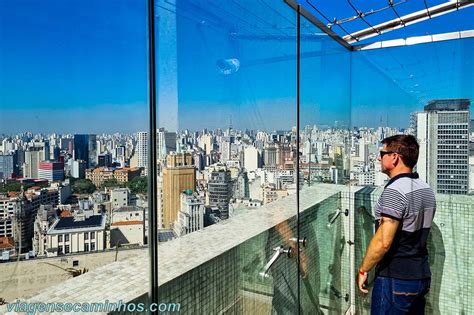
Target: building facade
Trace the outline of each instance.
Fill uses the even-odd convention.
[[[56,181],[60,181],[64,180],[64,163],[62,162],[44,161],[43,162],[39,162],[38,167],[38,178],[41,179],[45,179],[49,181],[50,182]]]
[[[420,153],[417,166],[417,170],[420,175],[437,193],[446,194],[467,194],[469,190],[469,147],[470,115],[469,111],[470,103],[470,99],[446,99],[444,100],[435,100],[430,102],[425,106],[424,111],[416,114],[416,136],[420,145]]]
[[[48,256],[65,255],[73,253],[101,251],[106,249],[106,217],[104,214],[100,215],[92,215],[86,211],[70,217],[57,218],[48,229],[45,236],[45,241],[42,248],[38,249],[38,254],[43,253]]]
[[[233,191],[233,184],[231,176],[231,172],[225,167],[217,167],[212,170],[208,183],[208,192],[209,206],[218,208],[221,215],[221,219],[229,219],[229,208],[230,200],[232,197]]]
[[[184,154],[172,154],[167,156],[167,165],[163,170],[163,218],[161,224],[165,229],[171,228],[173,223],[177,220],[177,216],[181,205],[181,193],[188,188],[195,192],[196,178],[196,171],[193,164],[192,155],[186,153]]]
[[[5,179],[9,179],[16,176],[17,175],[15,171],[15,155],[11,154],[0,154],[0,180]]]
[[[74,137],[74,160],[81,160],[86,161],[86,167],[89,168],[95,167],[97,164],[97,139],[96,135],[90,134],[75,134]]]
[[[178,213],[177,223],[174,226],[174,231],[177,236],[181,236],[200,230],[204,228],[204,216],[205,210],[203,198],[198,195],[190,190],[185,190],[181,195],[181,207]]]

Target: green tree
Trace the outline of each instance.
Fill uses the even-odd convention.
[[[90,180],[86,179],[79,179],[73,184],[72,189],[73,187],[73,192],[79,194],[91,194],[97,190],[97,188]]]
[[[147,176],[143,176],[141,177],[136,177],[131,181],[127,183],[128,188],[130,189],[133,194],[147,194],[147,180],[148,182]]]
[[[101,187],[106,188],[112,188],[123,187],[123,185],[116,180],[118,179],[113,178],[104,181]]]
[[[21,183],[17,182],[12,182],[14,183],[6,184],[3,188],[2,187],[0,191],[4,193],[11,192],[20,192],[21,190]]]

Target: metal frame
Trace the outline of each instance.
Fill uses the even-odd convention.
[[[416,12],[402,16],[392,20],[358,31],[343,37],[344,40],[351,44],[355,42],[369,38],[406,26],[439,16],[474,5],[474,0],[464,0],[462,1],[451,1],[435,6],[426,8]]]
[[[314,25],[320,29],[344,47],[349,50],[353,50],[352,45],[342,38],[337,34],[329,28],[327,26],[308,11],[297,3],[296,0],[284,0],[285,4],[286,3],[297,12],[304,17]]]
[[[384,33],[429,19],[462,9],[467,8],[474,5],[474,0],[463,0],[451,1],[432,7],[428,7],[416,12],[406,15],[400,17],[397,13],[397,18],[356,32],[343,37],[340,36],[322,22],[306,9],[300,6],[296,0],[284,0],[284,2],[322,31],[348,50],[354,51],[412,45],[416,44],[449,40],[474,37],[474,30],[469,30],[450,33],[446,33],[423,36],[417,36],[404,39],[397,39],[358,45],[353,45],[353,43]]]
[[[400,39],[381,41],[373,43],[353,46],[353,51],[371,50],[375,49],[395,47],[402,46],[407,46],[425,43],[429,43],[436,42],[452,40],[467,38],[474,38],[474,30],[465,31],[446,33],[429,35],[421,36],[411,37],[404,39]]]
[[[158,239],[157,212],[155,211],[157,208],[157,167],[156,163],[157,159],[156,146],[157,141],[156,134],[156,84],[155,27],[155,0],[148,0],[148,57],[149,109],[149,120],[148,143],[149,147],[148,154],[148,222],[149,226],[148,233],[148,241],[150,265],[150,282],[148,298],[150,303],[158,303]]]

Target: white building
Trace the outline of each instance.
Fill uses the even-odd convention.
[[[48,243],[48,239],[47,234],[48,230],[57,218],[55,208],[50,205],[42,205],[38,211],[37,215],[35,219],[34,228],[34,234],[33,238],[32,245],[33,250],[37,256],[43,256],[47,255]]]
[[[258,150],[258,149],[253,146],[249,146],[244,149],[244,168],[248,171],[253,171],[259,168],[260,166],[260,154]]]
[[[121,207],[112,211],[112,215],[110,231],[110,247],[113,247],[124,244],[134,244],[143,245],[145,242],[145,221],[144,214],[145,216],[144,208],[133,206],[124,206],[126,207]]]
[[[17,198],[10,198],[6,197],[0,197],[0,237],[11,237],[16,238],[15,220],[15,216],[16,212],[19,207],[19,203]]]
[[[85,171],[87,167],[87,162],[82,160],[72,160],[72,159],[68,161],[68,163],[70,166],[70,175],[75,178],[85,178]]]
[[[135,151],[135,154],[137,158],[137,167],[140,167],[145,169],[145,174],[147,174],[148,162],[148,137],[147,132],[138,132],[137,135],[137,143]]]
[[[47,231],[46,236],[46,242],[43,252],[46,252],[48,256],[85,252],[103,251],[106,247],[105,237],[106,225],[106,215],[91,215],[92,211],[86,211],[75,215],[71,217],[57,218]]]
[[[130,197],[131,199],[130,190],[127,188],[115,188],[110,191],[110,201],[113,209],[129,206],[130,204]]]
[[[30,148],[29,150],[25,152],[25,162],[23,165],[23,176],[27,178],[38,178],[38,166],[39,162],[43,160],[44,152],[42,151],[38,148]]]
[[[201,197],[196,194],[194,194],[190,191],[181,194],[181,208],[178,213],[178,217],[177,221],[174,226],[174,231],[177,236],[185,235],[204,228],[204,211],[205,213],[204,201]]]

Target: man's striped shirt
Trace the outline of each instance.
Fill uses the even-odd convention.
[[[396,233],[392,244],[389,250],[384,256],[377,266],[377,275],[400,279],[422,279],[431,277],[431,274],[428,261],[427,242],[428,236],[436,209],[435,195],[433,191],[426,182],[420,179],[417,173],[407,173],[397,175],[389,181],[377,203],[375,211],[376,229],[382,216],[400,221],[399,229]]]

